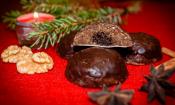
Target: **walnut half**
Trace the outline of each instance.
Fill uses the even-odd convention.
[[[3,61],[3,62],[16,63],[17,69],[18,72],[22,74],[28,74],[43,73],[47,72],[53,68],[53,65],[54,63],[52,59],[47,53],[43,52],[34,53],[33,55],[33,53],[31,49],[31,48],[25,46],[21,47],[19,47],[16,45],[12,45],[10,46],[2,52],[1,57]]]

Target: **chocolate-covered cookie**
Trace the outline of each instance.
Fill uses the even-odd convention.
[[[140,65],[152,63],[156,61],[161,59],[162,58],[161,47],[159,40],[153,36],[142,32],[137,32],[139,33],[130,33],[130,35],[133,41],[133,45],[131,49],[131,51],[126,57],[126,59],[127,63],[131,64]]]
[[[73,45],[72,45],[74,37],[75,37],[76,32],[71,32],[70,34],[63,37],[60,42],[56,49],[60,56],[63,57],[68,58],[73,55],[71,54],[74,54]]]
[[[117,82],[122,82],[127,78],[128,72],[124,61],[120,55],[116,51],[108,49],[92,47],[90,48],[88,48],[75,53],[68,61],[68,64],[65,72],[68,80],[80,86],[87,87],[102,87],[103,85],[104,84],[109,85],[113,85],[119,83]]]
[[[96,23],[94,24],[88,25],[79,32],[77,34],[73,33],[64,37],[59,44],[58,49],[57,47],[59,54],[60,52],[61,57],[66,57],[66,58],[73,54],[73,53],[89,47],[97,46],[100,47],[108,48],[123,47],[121,48],[131,47],[133,44],[130,36],[125,32],[118,26],[116,24],[102,23]]]

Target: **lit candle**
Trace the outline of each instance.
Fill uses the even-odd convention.
[[[17,20],[17,26],[16,30],[18,39],[20,45],[28,45],[28,46],[32,44],[33,44],[33,43],[36,39],[37,38],[33,38],[29,40],[27,38],[30,32],[34,31],[34,28],[32,27],[32,23],[40,23],[52,21],[55,19],[55,16],[49,14],[43,13],[33,12],[35,13],[30,13],[19,16],[16,20]]]
[[[39,20],[39,16],[37,12],[34,12],[34,18],[35,22],[39,21],[38,18]]]

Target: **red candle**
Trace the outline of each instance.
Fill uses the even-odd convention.
[[[33,44],[36,39],[37,38],[33,38],[29,40],[27,39],[30,32],[34,31],[34,28],[32,27],[32,23],[36,23],[49,22],[54,20],[55,18],[55,16],[48,14],[44,13],[40,13],[34,12],[35,13],[30,13],[19,16],[16,20],[17,20],[17,26],[16,30],[19,43],[19,44],[24,45],[28,45],[28,46],[32,44]]]
[[[18,17],[17,20],[17,22],[28,23],[41,22],[45,22],[52,21],[56,18],[52,15],[44,13],[40,13],[34,12],[35,13],[31,13],[25,14],[23,15]]]

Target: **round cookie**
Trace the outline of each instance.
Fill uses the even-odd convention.
[[[127,63],[129,64],[140,65],[149,64],[159,60],[162,58],[161,46],[159,40],[153,36],[142,32],[137,32],[139,33],[130,33],[130,35],[133,41],[133,45],[131,49],[131,52],[127,54],[126,59]]]
[[[61,57],[69,58],[70,57],[76,52],[80,51],[80,50],[95,46],[97,47],[110,48],[122,47],[121,48],[131,47],[133,44],[130,36],[125,32],[118,26],[116,24],[104,23],[94,23],[96,24],[92,24],[88,25],[79,32],[74,32],[68,35],[61,39],[61,42],[60,42],[58,47],[57,50],[59,53]]]
[[[127,47],[131,47],[133,45],[130,35],[125,32],[118,26],[116,24],[106,23],[97,23],[89,25],[88,25],[75,35],[73,43],[73,46],[95,46],[108,48],[117,47],[122,47],[126,48]]]
[[[105,84],[106,85],[113,85],[119,83],[117,82],[122,82],[127,78],[128,72],[124,61],[121,57],[116,51],[108,49],[91,47],[92,48],[88,48],[75,53],[68,61],[68,64],[65,73],[68,80],[80,86],[87,87],[101,87]]]

